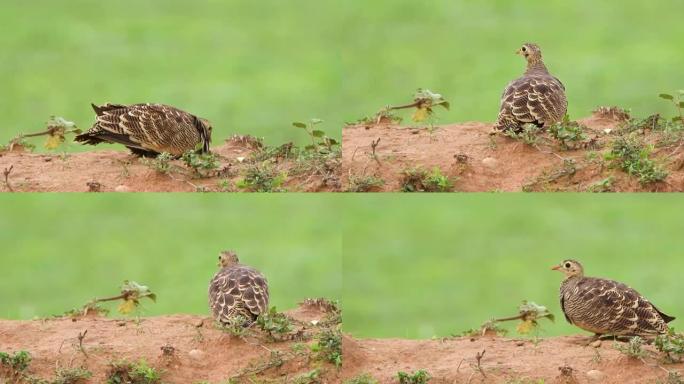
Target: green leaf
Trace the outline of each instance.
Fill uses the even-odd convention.
[[[660,94],[659,97],[667,100],[672,100],[675,98],[672,95],[663,93],[664,94]]]
[[[305,123],[299,122],[294,122],[291,124],[295,127],[300,128],[307,128],[307,125]]]
[[[309,121],[314,125],[319,124],[323,122],[323,120],[317,118],[313,118]]]
[[[312,145],[307,145],[306,147],[305,145],[305,150],[309,151],[314,150],[316,150],[316,146]]]
[[[680,101],[679,103],[679,107],[682,108],[684,108],[684,101]]]
[[[321,130],[314,130],[310,133],[315,137],[320,138],[325,136],[325,132]]]

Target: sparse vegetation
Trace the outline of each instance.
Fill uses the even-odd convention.
[[[577,149],[581,143],[585,141],[587,137],[584,133],[584,127],[575,121],[570,121],[569,115],[565,115],[562,121],[549,127],[548,131],[552,137],[558,141],[562,150]]]
[[[452,180],[448,177],[442,174],[439,168],[435,167],[431,172],[429,172],[421,168],[412,168],[403,171],[402,188],[402,192],[448,192],[452,190],[454,186]]]
[[[245,171],[243,178],[236,183],[236,186],[241,189],[251,192],[282,192],[286,191],[281,187],[287,178],[287,174],[278,170],[270,160],[268,160],[261,163],[256,163],[249,165]]]
[[[377,384],[380,382],[374,378],[369,373],[365,373],[351,379],[345,381],[344,384]]]
[[[294,384],[320,384],[320,369],[317,368],[302,374],[294,378],[292,382]]]
[[[629,342],[625,345],[622,343],[614,342],[614,348],[629,357],[635,359],[641,359],[645,357],[646,353],[642,347],[644,343],[643,339],[638,336],[630,338]]]
[[[291,321],[285,314],[277,312],[276,307],[271,307],[268,312],[263,313],[256,319],[256,325],[262,330],[273,340],[281,340],[287,336],[293,329]]]
[[[220,166],[219,157],[214,153],[202,153],[196,150],[190,151],[183,154],[181,158],[185,165],[192,170],[194,175],[199,178],[212,177],[212,171],[217,170]]]
[[[5,368],[10,370],[10,371],[19,373],[25,371],[31,363],[32,358],[30,354],[26,351],[18,351],[11,355],[5,352],[0,352],[0,365]]]
[[[348,192],[368,192],[376,190],[384,185],[384,180],[376,176],[372,175],[361,176],[351,175],[349,178],[349,185],[347,189]]]
[[[614,176],[610,176],[606,178],[596,182],[590,185],[587,189],[588,192],[596,193],[613,192],[614,188],[613,184],[615,180]]]
[[[336,329],[323,329],[316,337],[316,343],[312,345],[312,351],[318,355],[320,359],[333,364],[337,367],[341,367],[342,363],[342,335],[340,331]]]
[[[140,360],[134,363],[123,360],[123,361],[110,363],[110,369],[107,375],[107,379],[106,384],[157,384],[161,383],[161,372],[156,369],[149,366],[145,360]]]
[[[506,130],[505,135],[515,140],[520,141],[526,144],[531,146],[536,147],[540,141],[540,134],[542,129],[532,124],[527,124],[522,127],[521,132],[507,131]]]
[[[153,169],[157,172],[161,174],[169,174],[172,170],[172,166],[171,161],[173,160],[173,156],[170,154],[165,152],[160,154],[155,158],[149,158],[143,157],[139,159],[141,163]]]
[[[664,360],[669,363],[677,363],[682,361],[682,357],[684,357],[684,335],[680,333],[675,333],[674,329],[670,328],[667,334],[657,336],[654,343],[658,351],[664,354]]]
[[[663,181],[668,175],[667,171],[653,160],[649,158],[653,148],[642,141],[633,136],[627,137],[618,137],[613,143],[610,152],[605,156],[607,160],[614,162],[618,167],[628,174],[639,178],[640,184],[646,184]]]
[[[82,383],[88,379],[92,377],[92,372],[82,367],[77,367],[75,368],[57,368],[56,373],[55,379],[49,382],[44,383],[46,384],[77,384]]]
[[[397,373],[399,384],[425,384],[429,382],[432,378],[429,373],[425,370],[421,369],[413,373],[408,373],[401,371]]]

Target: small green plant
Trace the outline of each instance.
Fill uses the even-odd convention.
[[[578,145],[587,139],[587,137],[584,133],[582,125],[574,121],[570,121],[569,115],[566,114],[561,122],[551,125],[548,130],[552,137],[560,142],[561,149],[566,150],[578,148]]]
[[[321,382],[319,378],[320,374],[320,369],[316,368],[306,373],[300,375],[294,378],[292,382],[294,384],[317,384]]]
[[[84,315],[91,311],[102,312],[98,304],[103,302],[123,300],[117,309],[120,314],[129,314],[140,307],[140,300],[143,298],[147,298],[156,303],[156,294],[151,291],[149,287],[138,283],[134,281],[125,280],[122,285],[120,290],[120,294],[115,296],[104,298],[97,298],[86,304],[81,310]],[[73,310],[64,314],[75,314]]]
[[[109,372],[107,376],[106,384],[157,384],[161,383],[161,372],[156,369],[149,366],[144,359],[135,363],[124,361],[111,363]]]
[[[243,179],[239,180],[236,184],[237,187],[251,192],[283,192],[284,190],[282,186],[287,178],[287,174],[279,172],[273,164],[269,161],[263,161],[265,162],[252,164],[246,169]]]
[[[92,372],[86,369],[81,367],[75,368],[57,368],[55,375],[55,379],[48,384],[75,384],[82,383],[86,380],[92,377]]]
[[[337,367],[341,367],[342,363],[342,336],[340,331],[336,329],[325,329],[316,336],[317,342],[311,345],[312,351],[318,354],[319,358],[333,364]]]
[[[0,365],[1,365],[15,372],[21,372],[27,369],[31,362],[32,358],[29,352],[25,351],[18,351],[11,355],[5,352],[0,352]]]
[[[238,337],[242,337],[247,334],[247,330],[246,325],[251,322],[242,315],[237,315],[232,317],[231,317],[224,323],[218,323],[217,327],[223,331],[233,336]]]
[[[281,339],[285,335],[292,331],[292,324],[289,318],[285,314],[277,312],[276,307],[271,307],[268,312],[263,313],[259,315],[256,321],[257,326],[268,334],[272,339],[277,340]]]
[[[528,145],[535,147],[539,143],[540,139],[541,128],[535,125],[531,124],[525,124],[519,132],[511,131],[507,131],[503,134],[515,140],[520,141]]]
[[[141,158],[140,161],[143,164],[153,169],[157,172],[161,174],[169,174],[172,170],[172,166],[171,161],[173,160],[173,156],[167,152],[163,152],[156,157],[151,159],[149,158]]]
[[[365,373],[351,379],[345,381],[344,384],[379,384],[379,381],[374,378],[369,374]]]
[[[615,180],[614,176],[610,176],[606,178],[596,182],[590,185],[587,189],[588,192],[596,193],[613,192],[614,188],[613,184]]]
[[[196,150],[192,150],[183,154],[181,158],[185,165],[191,169],[197,177],[202,178],[211,176],[210,172],[216,170],[220,167],[219,156],[213,153],[202,153]]]
[[[675,333],[673,328],[670,328],[666,334],[660,335],[657,336],[654,343],[657,350],[664,354],[665,361],[671,363],[677,363],[682,361],[682,357],[684,357],[684,335],[682,334]]]
[[[649,158],[653,148],[645,144],[634,137],[619,137],[613,142],[611,150],[606,156],[606,160],[613,161],[624,171],[633,176],[638,177],[641,184],[647,184],[662,181],[668,176],[668,172],[655,162]]]
[[[414,168],[403,170],[402,189],[403,192],[447,192],[452,190],[454,186],[452,180],[448,177],[442,174],[439,168],[435,167],[431,172],[429,172],[421,168]]]
[[[339,146],[338,141],[326,135],[325,131],[315,128],[324,121],[320,119],[314,118],[307,123],[299,122],[293,122],[292,124],[294,127],[303,129],[309,136],[311,140],[311,144],[304,147],[304,151],[312,151],[322,153],[328,153],[333,151],[333,148]]]
[[[656,384],[684,384],[684,381],[680,373],[679,373],[675,371],[668,371],[668,375],[666,379],[664,381],[660,379],[656,380]]]
[[[626,346],[617,342],[614,343],[614,348],[629,357],[636,359],[640,359],[646,356],[646,352],[644,351],[642,347],[644,343],[643,338],[636,336],[631,338],[630,339]]]
[[[677,122],[684,125],[684,100],[682,100],[684,97],[684,90],[679,90],[677,94],[674,95],[665,93],[662,93],[658,96],[661,98],[670,101],[674,106],[678,112],[678,116],[672,118],[671,122]]]
[[[349,185],[347,189],[348,192],[368,192],[376,190],[384,185],[384,180],[378,177],[373,175],[361,176],[351,175],[349,178]]]
[[[430,374],[425,370],[421,369],[413,373],[407,373],[402,371],[398,372],[397,377],[398,375],[399,384],[425,384],[429,382],[431,378]]]

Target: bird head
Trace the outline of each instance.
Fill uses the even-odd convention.
[[[560,264],[551,268],[552,270],[556,270],[564,273],[567,278],[578,276],[580,277],[583,276],[583,267],[578,261],[569,259],[565,260]]]
[[[530,63],[538,62],[542,60],[542,55],[540,47],[536,44],[532,43],[526,43],[515,53],[522,56]]]
[[[218,265],[221,269],[222,268],[230,267],[239,263],[239,260],[237,255],[234,251],[230,250],[226,250],[228,251],[223,251],[219,254],[218,261]]]

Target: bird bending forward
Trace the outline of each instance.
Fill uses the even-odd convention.
[[[596,337],[603,335],[620,336],[653,336],[669,332],[666,324],[676,319],[663,313],[648,300],[635,290],[622,283],[602,278],[585,277],[582,265],[574,260],[566,260],[551,269],[565,273],[565,277],[560,287],[560,304],[567,321],[585,330],[595,333]]]
[[[555,77],[549,73],[543,61],[541,51],[538,45],[531,43],[525,43],[516,53],[523,56],[527,61],[527,68],[523,76],[509,83],[502,96],[499,115],[493,132],[502,131],[512,131],[517,133],[521,132],[525,124],[533,124],[539,127],[547,128],[563,119],[567,111],[567,102],[564,85]]]
[[[240,264],[238,257],[233,251],[222,251],[219,257],[219,265],[220,269],[214,276],[210,282],[209,289],[209,305],[215,320],[222,324],[231,325],[248,326],[254,322],[260,314],[268,311],[269,293],[267,280],[259,271],[251,267]]]
[[[123,144],[135,154],[141,156],[156,156],[163,152],[176,156],[180,156],[187,151],[198,149],[205,153],[209,151],[212,128],[208,121],[191,114],[170,106],[159,104],[143,104],[123,105],[110,103],[100,106],[92,105],[96,115],[96,121],[91,129],[75,137],[75,141],[86,144],[95,145],[102,142]]]

